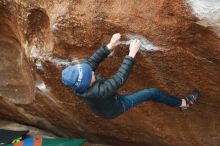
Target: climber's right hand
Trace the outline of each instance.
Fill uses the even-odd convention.
[[[110,41],[107,46],[108,49],[111,50],[118,45],[119,45],[120,42],[119,41],[121,37],[121,34],[119,33],[115,33],[112,37]]]
[[[129,55],[130,57],[134,58],[139,50],[141,45],[141,44],[140,40],[136,39],[135,39],[131,41],[129,49],[130,50]]]

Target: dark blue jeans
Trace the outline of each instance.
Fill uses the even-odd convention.
[[[141,103],[147,101],[153,101],[158,102],[171,106],[175,107],[179,107],[181,105],[182,101],[182,100],[176,97],[168,95],[168,94],[163,92],[156,88],[148,88],[150,89],[145,89],[132,94],[121,95],[121,97],[120,99],[123,107],[123,111],[121,112],[125,112]]]

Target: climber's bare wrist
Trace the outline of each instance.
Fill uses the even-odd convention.
[[[131,52],[130,52],[128,56],[133,57],[131,58],[135,58],[136,54]]]
[[[108,44],[107,45],[107,49],[112,50],[113,49],[113,45],[110,43]]]

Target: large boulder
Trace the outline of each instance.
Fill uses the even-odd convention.
[[[211,27],[201,25],[199,18],[195,17],[191,1],[177,0],[170,1],[166,0],[116,0],[108,1],[84,0],[78,1],[74,0],[46,1],[41,0],[35,1],[24,1],[2,0],[0,4],[3,8],[0,14],[0,32],[1,59],[4,63],[0,65],[0,117],[32,125],[45,129],[48,129],[61,136],[85,137],[89,140],[104,144],[121,145],[205,145],[215,146],[220,143],[220,105],[220,77],[220,39]],[[146,38],[161,50],[153,52],[142,51],[137,57],[135,65],[127,83],[119,92],[124,93],[131,93],[144,88],[156,87],[180,98],[186,96],[195,88],[201,89],[201,101],[186,112],[181,112],[177,109],[160,104],[151,102],[144,103],[113,120],[105,120],[96,116],[86,107],[85,103],[77,98],[72,91],[64,86],[61,81],[61,64],[69,64],[73,61],[81,60],[87,58],[99,47],[108,41],[114,32],[119,32],[124,35],[140,35]],[[120,46],[113,55],[104,61],[97,71],[108,77],[116,72],[124,56],[129,52],[125,46]]]

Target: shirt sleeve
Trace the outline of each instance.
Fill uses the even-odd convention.
[[[118,89],[122,87],[122,86],[127,80],[130,72],[131,72],[133,64],[134,64],[134,59],[132,57],[128,56],[126,56],[123,61],[123,62],[120,67],[116,74],[114,75],[110,78],[103,82],[98,89],[98,97],[101,98],[107,97],[115,93]]]
[[[91,57],[84,61],[84,63],[86,63],[90,65],[93,71],[95,71],[98,67],[101,62],[109,55],[111,51],[105,46],[102,47],[95,52]]]

